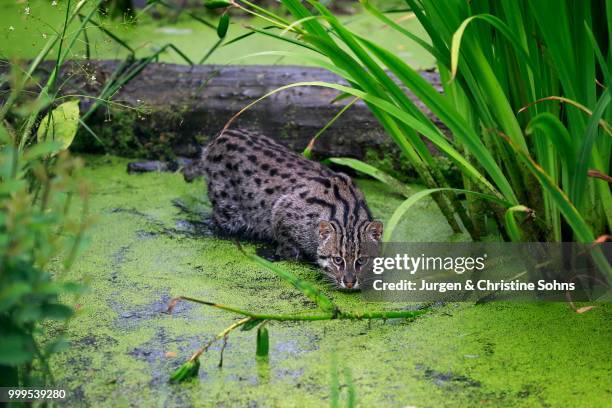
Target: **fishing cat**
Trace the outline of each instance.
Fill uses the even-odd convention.
[[[381,238],[383,226],[381,222],[373,220],[363,195],[347,175],[333,171],[321,164],[307,159],[265,136],[243,130],[224,130],[204,148],[200,160],[193,163],[185,173],[186,180],[203,173],[208,182],[208,195],[213,207],[213,219],[217,227],[231,234],[246,234],[252,237],[274,241],[277,245],[276,254],[279,258],[290,259],[305,258],[315,260],[338,288],[358,290],[362,284],[364,269],[377,250]]]

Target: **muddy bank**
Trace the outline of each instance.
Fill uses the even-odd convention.
[[[199,381],[177,385],[167,384],[168,375],[199,346],[235,320],[235,316],[201,306],[180,303],[172,316],[162,313],[171,296],[187,295],[256,311],[295,312],[310,310],[315,306],[284,281],[242,258],[232,242],[212,236],[206,218],[211,206],[204,198],[203,183],[185,184],[180,174],[157,173],[129,176],[125,173],[127,160],[110,157],[87,157],[86,175],[94,185],[91,208],[99,216],[90,236],[91,244],[67,277],[88,283],[92,291],[75,301],[81,306],[68,331],[73,347],[53,359],[52,366],[59,386],[67,389],[72,406],[171,406],[179,404],[197,406],[330,406],[331,361],[337,361],[343,402],[348,396],[344,371],[350,372],[358,406],[522,406],[605,406],[610,396],[609,346],[611,341],[612,308],[607,304],[582,315],[570,312],[565,304],[451,304],[435,307],[430,314],[412,321],[280,323],[270,324],[271,352],[268,365],[255,362],[255,333],[238,331],[230,336],[222,369],[218,368],[220,343],[203,356]],[[432,201],[421,201],[398,229],[399,238],[425,242],[465,239],[454,235]],[[415,306],[366,303],[357,295],[331,291],[319,278],[318,272],[306,264],[283,262],[293,273],[316,284],[344,310],[364,310]],[[375,216],[385,220],[401,200],[377,182],[359,180]],[[257,245],[245,244],[246,251],[256,251]]]

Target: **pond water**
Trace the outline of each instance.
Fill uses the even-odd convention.
[[[165,18],[157,21],[148,14],[139,14],[138,24],[132,24],[117,20],[102,19],[97,16],[93,19],[126,42],[135,50],[136,56],[143,58],[152,54],[163,46],[170,43],[177,47],[194,62],[199,61],[218,40],[216,30],[202,24],[183,14],[175,22]],[[47,42],[50,35],[61,27],[65,17],[65,1],[61,1],[54,7],[49,0],[7,1],[0,1],[0,58],[9,59],[13,58],[28,59],[34,58]],[[303,49],[298,50],[292,45],[268,36],[254,35],[243,40],[217,49],[206,62],[213,64],[293,64],[308,65],[310,61],[300,58],[292,58],[266,55],[251,55],[267,51],[291,51],[313,56]],[[389,47],[398,56],[416,68],[429,68],[435,65],[435,61],[427,52],[411,41],[401,38],[388,27],[366,13],[358,12],[357,14],[341,16],[341,20],[347,23],[358,34],[367,34],[371,40]],[[87,31],[92,59],[123,59],[127,54],[126,50],[92,26]],[[227,36],[227,42],[248,32],[248,26],[262,28],[270,25],[263,20],[240,17],[233,18]],[[79,60],[85,58],[85,41],[83,37],[76,42],[68,58]],[[404,27],[416,35],[425,38],[425,33],[415,17],[403,22]],[[160,55],[161,62],[185,64],[185,60],[171,50]],[[68,33],[76,31],[80,23],[76,21],[68,28]],[[205,16],[206,20],[216,25],[215,16]],[[51,51],[49,58],[54,59],[57,52]],[[85,15],[90,5],[86,5],[83,10]]]
[[[268,364],[255,359],[255,332],[234,331],[229,337],[222,368],[218,367],[221,342],[204,354],[198,380],[183,384],[168,384],[169,375],[202,344],[233,322],[237,316],[199,305],[179,303],[172,316],[163,312],[172,296],[185,295],[255,311],[296,312],[314,310],[314,305],[291,286],[243,257],[232,242],[211,235],[207,218],[210,208],[201,182],[187,185],[179,174],[157,173],[126,175],[127,160],[108,156],[89,157],[85,174],[92,181],[91,209],[98,216],[90,236],[91,242],[67,278],[86,282],[92,290],[78,300],[78,315],[71,321],[68,333],[73,346],[52,360],[52,368],[59,386],[67,389],[72,405],[113,406],[163,406],[181,403],[196,406],[329,406],[332,366],[339,372],[342,403],[348,397],[344,372],[350,372],[358,406],[508,406],[581,406],[588,400],[590,406],[604,406],[612,394],[609,366],[612,306],[605,304],[579,316],[563,304],[513,304],[507,303],[435,305],[427,315],[412,320],[270,323],[271,352]],[[420,202],[397,231],[404,239],[416,241],[446,241],[466,238],[453,236],[432,201]],[[359,295],[335,292],[318,280],[318,272],[306,264],[283,262],[283,267],[316,284],[344,310],[365,310],[408,306],[365,303]],[[402,200],[377,182],[359,180],[375,216],[384,221]],[[245,244],[247,252],[257,249],[254,244]]]

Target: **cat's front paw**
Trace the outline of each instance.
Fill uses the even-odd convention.
[[[301,254],[300,250],[296,247],[287,245],[278,245],[276,252],[276,256],[281,259],[290,260],[301,260]]]

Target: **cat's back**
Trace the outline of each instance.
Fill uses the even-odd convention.
[[[270,213],[279,198],[297,189],[305,189],[314,180],[331,178],[335,173],[319,163],[311,161],[292,151],[270,138],[263,135],[242,130],[226,130],[208,144],[204,149],[201,161],[208,184],[208,194],[215,211],[217,222],[225,223],[232,232],[242,229],[260,236],[268,235],[270,228]]]

